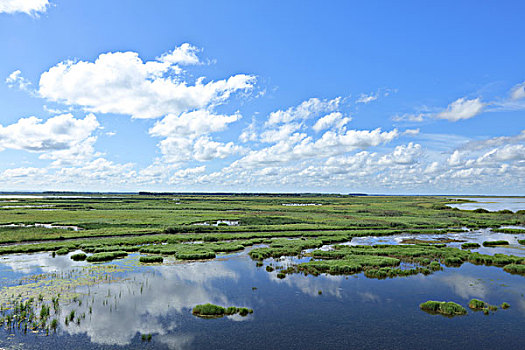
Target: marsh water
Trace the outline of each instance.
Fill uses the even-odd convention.
[[[514,212],[525,209],[525,197],[471,197],[467,198],[459,197],[454,197],[454,199],[463,199],[471,201],[475,201],[473,202],[462,203],[456,204],[448,204],[448,206],[459,209],[464,210],[474,210],[480,208],[485,209],[489,211],[510,210]]]
[[[525,281],[523,277],[506,273],[501,268],[477,266],[466,263],[458,268],[446,268],[433,274],[381,280],[367,278],[362,274],[347,276],[316,276],[290,275],[283,279],[255,264],[245,251],[205,262],[177,263],[168,261],[162,265],[140,266],[135,255],[108,264],[94,265],[73,261],[67,256],[51,257],[50,253],[4,256],[0,261],[2,294],[24,293],[35,288],[46,297],[48,293],[62,292],[58,330],[47,336],[43,333],[2,332],[0,347],[38,349],[46,348],[65,349],[128,348],[183,349],[279,348],[294,349],[358,348],[362,349],[447,348],[477,349],[502,347],[502,341],[509,350],[523,347],[523,322],[525,318]],[[449,318],[420,311],[418,304],[428,300],[452,300],[464,305],[474,296],[493,304],[510,303],[511,309],[497,311],[487,316],[480,312],[470,312],[465,316]],[[207,303],[252,307],[255,313],[246,317],[233,316],[217,319],[203,319],[192,316],[193,305]],[[73,310],[84,317],[78,322],[64,323],[65,317]],[[293,262],[291,257],[264,262],[279,266]],[[152,334],[151,341],[141,339],[143,334]]]
[[[102,264],[71,261],[72,251],[67,255],[54,257],[49,253],[8,255],[0,257],[0,300],[3,308],[10,299],[41,296],[48,303],[52,296],[60,295],[57,318],[58,324],[56,331],[23,332],[19,329],[0,328],[0,348],[11,349],[219,349],[445,349],[520,349],[524,347],[523,328],[525,317],[525,277],[507,273],[501,268],[464,263],[461,267],[446,267],[427,276],[419,275],[382,279],[366,278],[363,273],[346,276],[292,274],[283,279],[277,278],[278,268],[309,260],[290,257],[264,260],[264,266],[258,266],[248,255],[249,248],[242,252],[219,256],[213,260],[181,263],[167,258],[163,264],[143,265],[138,262],[138,254],[130,254],[127,258]],[[525,237],[525,233],[495,233],[490,228],[470,231],[433,234],[403,234],[379,237],[357,237],[346,243],[351,245],[400,244],[409,239],[444,243],[452,247],[459,247],[463,241],[482,243],[487,240],[507,240],[510,245],[490,248],[482,247],[472,250],[485,254],[500,253],[525,257],[525,247],[517,242]],[[496,306],[506,301],[512,306],[507,310],[500,309],[487,315],[469,310],[467,315],[452,318],[424,313],[418,305],[428,300],[453,301],[466,307],[470,298],[478,298]],[[193,306],[207,302],[225,306],[250,307],[255,312],[245,317],[237,315],[214,319],[204,319],[192,316]],[[494,198],[480,198],[491,203],[466,203],[471,209],[484,208],[491,210],[509,209],[514,211],[524,209],[523,199],[504,198],[499,202]],[[265,269],[269,263],[276,269],[270,272]],[[65,321],[74,312],[74,321]],[[329,244],[322,249],[333,248]]]

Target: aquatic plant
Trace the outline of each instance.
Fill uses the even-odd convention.
[[[506,302],[504,302],[501,304],[501,308],[503,309],[507,309],[510,308],[510,304]]]
[[[419,305],[422,310],[430,313],[441,314],[447,316],[453,316],[464,315],[467,313],[466,309],[462,306],[458,304],[453,302],[432,301],[428,301]]]
[[[507,272],[517,274],[525,275],[525,265],[523,264],[509,264],[507,265],[506,265],[502,268]]]
[[[463,243],[461,246],[462,249],[464,249],[479,248],[480,246],[480,244],[472,242],[467,242],[469,243]]]
[[[61,248],[56,251],[56,254],[59,255],[64,255],[68,254],[69,250],[70,249],[68,249],[64,247],[65,248]]]
[[[142,263],[162,263],[164,260],[165,259],[161,256],[143,255],[141,257],[140,255],[139,261]]]
[[[124,251],[116,251],[114,252],[110,252],[96,253],[86,258],[86,261],[91,262],[103,262],[125,257],[129,254],[128,253]]]
[[[471,299],[468,304],[469,308],[479,310],[484,309],[487,305],[487,303],[483,301],[476,299]]]
[[[497,240],[495,241],[485,241],[482,243],[484,247],[489,247],[505,245],[509,245],[509,242],[504,240]]]
[[[221,317],[225,315],[232,315],[237,313],[241,316],[245,316],[249,314],[253,313],[253,310],[248,308],[242,307],[241,308],[232,306],[227,308],[209,303],[205,304],[200,304],[195,306],[192,311],[193,315],[204,318],[214,318]]]
[[[87,255],[84,253],[77,253],[70,256],[71,259],[77,261],[81,261],[86,260]]]

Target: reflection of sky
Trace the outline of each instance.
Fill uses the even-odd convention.
[[[69,258],[71,255],[81,251],[75,251],[65,255],[56,255],[54,259],[49,252],[43,253],[39,253],[28,255],[27,254],[0,256],[0,263],[9,267],[14,271],[27,274],[46,273],[50,273],[63,271],[67,269],[75,267],[86,266],[87,262],[76,262]]]
[[[106,283],[78,289],[85,294],[81,307],[74,303],[64,307],[63,314],[67,314],[74,309],[77,314],[86,313],[86,319],[81,321],[80,325],[72,324],[65,326],[62,319],[62,331],[71,335],[78,334],[86,334],[93,343],[111,345],[127,345],[137,334],[147,334],[160,335],[159,341],[177,348],[191,341],[191,337],[179,337],[168,334],[178,327],[176,314],[189,313],[192,307],[196,305],[210,302],[220,305],[231,305],[224,293],[212,286],[212,282],[217,279],[225,279],[235,282],[239,279],[239,275],[219,264],[192,263],[167,266],[158,266],[144,273],[132,273],[126,276],[125,280],[118,283]],[[92,315],[89,314],[89,307],[92,307]]]
[[[473,203],[448,204],[448,206],[459,209],[464,210],[472,210],[476,209],[481,208],[491,211],[507,210],[516,211],[521,210],[525,210],[525,198],[460,198],[475,201],[477,202]]]
[[[447,285],[453,290],[455,294],[465,299],[476,298],[484,299],[487,295],[488,291],[487,285],[482,281],[477,278],[470,276],[459,274],[448,274],[450,275],[440,276],[438,279]]]
[[[518,243],[518,239],[525,239],[525,233],[521,234],[511,234],[494,232],[490,229],[478,229],[480,230],[466,231],[455,233],[429,234],[399,234],[390,236],[374,237],[376,236],[355,237],[348,243],[343,243],[343,245],[364,245],[387,244],[399,244],[406,239],[434,240],[438,244],[440,239],[452,239],[467,242],[475,242],[481,244],[485,241],[504,240],[509,242],[510,246],[486,247],[481,246],[479,249],[470,249],[473,251],[489,255],[493,255],[497,253],[520,256],[525,256],[525,246]],[[445,243],[451,247],[460,248],[462,242]]]

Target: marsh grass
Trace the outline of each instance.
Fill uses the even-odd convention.
[[[115,251],[113,252],[96,253],[86,258],[86,261],[91,262],[102,262],[111,261],[120,258],[127,257],[128,253],[124,251]]]
[[[161,263],[165,260],[164,259],[162,256],[146,255],[142,255],[141,257],[140,255],[139,261],[142,263]]]
[[[480,246],[480,244],[472,242],[467,242],[469,243],[463,243],[461,246],[462,249],[472,249],[479,248]]]
[[[453,302],[432,301],[428,301],[419,305],[420,309],[426,312],[433,314],[439,314],[450,317],[463,315],[467,314],[467,310],[462,306],[458,304]]]
[[[485,241],[482,243],[484,247],[491,247],[505,245],[509,245],[509,242],[504,240],[496,240],[494,241]]]
[[[210,302],[206,304],[200,304],[195,306],[192,311],[193,315],[203,318],[217,318],[222,317],[226,315],[231,315],[238,314],[241,316],[246,316],[249,314],[253,313],[253,310],[248,308],[242,307],[235,307],[231,306],[226,308],[218,305],[211,304]]]
[[[76,253],[71,255],[70,258],[75,261],[81,261],[86,260],[87,256],[85,253]]]

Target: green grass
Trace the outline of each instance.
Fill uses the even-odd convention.
[[[469,243],[463,243],[461,246],[462,249],[472,249],[479,248],[480,246],[480,244],[471,242],[467,242]]]
[[[140,255],[139,261],[142,263],[162,263],[164,260],[165,259],[161,256],[143,255],[141,257]]]
[[[127,252],[123,251],[116,251],[114,252],[110,252],[96,253],[86,258],[86,261],[91,262],[100,262],[111,261],[116,259],[125,257],[128,255]]]
[[[504,240],[496,240],[494,241],[484,241],[483,244],[484,247],[489,247],[505,245],[509,245],[509,242]]]
[[[427,312],[434,314],[439,314],[450,317],[453,316],[465,315],[467,312],[465,308],[457,303],[451,302],[432,301],[428,301],[419,305],[420,309]]]
[[[81,261],[86,260],[87,256],[85,253],[78,253],[71,255],[71,257],[70,258],[75,261]]]
[[[241,308],[237,307],[227,307],[227,308],[209,303],[197,305],[193,308],[192,313],[193,315],[204,318],[215,318],[222,317],[226,315],[231,315],[238,314],[241,316],[246,316],[249,314],[253,313],[253,310],[248,308],[242,307]]]
[[[523,264],[507,264],[509,265],[505,265],[503,269],[507,272],[515,274],[518,274],[525,275],[525,265]]]
[[[469,308],[476,310],[480,310],[485,308],[487,307],[487,303],[483,301],[476,299],[471,299],[468,304]]]

